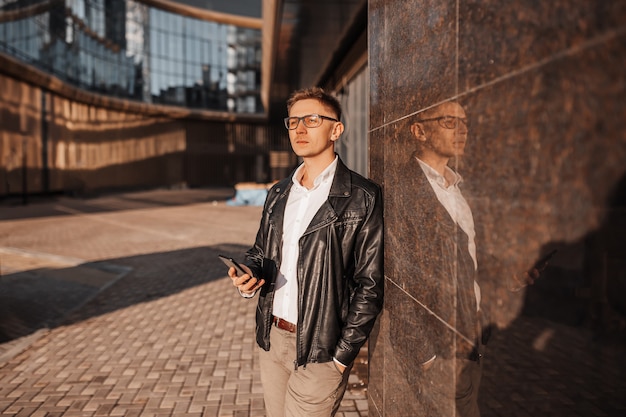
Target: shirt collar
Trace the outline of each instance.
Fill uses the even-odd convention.
[[[445,189],[451,186],[457,187],[463,180],[462,176],[447,166],[445,167],[444,176],[443,176],[433,168],[423,161],[416,157],[415,158],[418,162],[422,168],[427,178],[431,181],[437,183],[441,187]]]
[[[312,190],[317,188],[319,185],[328,180],[332,180],[334,176],[337,167],[338,161],[338,157],[336,154],[334,160],[316,177],[314,181]],[[302,177],[302,171],[304,168],[304,164],[301,164],[294,173],[292,177],[292,181],[295,185],[299,187],[303,187],[299,179]]]

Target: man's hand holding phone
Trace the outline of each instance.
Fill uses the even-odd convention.
[[[516,292],[529,285],[533,285],[537,279],[541,276],[541,274],[547,267],[549,262],[553,256],[557,253],[558,249],[554,249],[551,251],[536,262],[532,268],[524,273],[521,277],[514,275],[513,277],[517,284],[510,290]]]
[[[252,275],[252,273],[247,266],[239,264],[232,258],[221,255],[218,256],[228,267],[229,265],[228,275],[232,280],[234,286],[238,288],[239,292],[243,295],[251,296],[266,282],[262,279],[258,279]]]

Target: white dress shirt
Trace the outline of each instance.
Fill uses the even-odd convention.
[[[281,263],[276,282],[273,304],[273,315],[292,323],[297,324],[298,318],[298,294],[297,269],[299,254],[299,241],[316,213],[327,199],[335,174],[338,157],[333,162],[315,178],[312,189],[307,189],[300,183],[303,173],[303,164],[296,170],[292,178],[293,184],[290,190],[284,214],[283,224],[282,255]]]
[[[477,259],[475,239],[475,228],[471,209],[462,194],[459,185],[463,180],[461,176],[450,168],[446,166],[444,176],[440,175],[437,171],[416,157],[439,201],[444,207],[454,221],[468,235],[468,250],[474,262],[475,269],[477,269]],[[480,309],[481,293],[478,283],[474,280],[474,287],[478,311]]]

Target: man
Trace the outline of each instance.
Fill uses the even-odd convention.
[[[296,91],[287,102],[288,116],[285,120],[292,148],[303,162],[290,177],[278,182],[269,190],[254,246],[247,252],[246,261],[247,274],[237,276],[234,267],[227,272],[244,298],[259,294],[256,316],[261,378],[268,417],[291,416],[331,416],[335,414],[343,397],[352,364],[369,335],[383,302],[383,209],[381,192],[378,185],[348,169],[334,152],[334,145],[344,130],[339,101],[318,87]]]
[[[390,190],[386,217],[401,233],[391,236],[391,247],[397,250],[386,265],[401,280],[406,279],[405,289],[420,303],[391,306],[391,337],[408,373],[406,378],[417,394],[420,409],[414,412],[418,415],[479,417],[478,394],[482,370],[482,358],[490,330],[478,280],[478,263],[475,226],[471,210],[461,191],[462,178],[453,168],[464,153],[468,137],[467,116],[462,106],[455,102],[446,102],[417,115],[408,128],[409,138],[402,143],[416,151],[399,168],[398,183]],[[521,278],[530,285],[539,274],[534,270]]]
[[[438,215],[448,228],[440,238],[442,252],[440,260],[449,278],[456,278],[455,282],[448,282],[443,286],[451,295],[448,300],[454,299],[456,315],[447,313],[448,324],[454,323],[454,355],[456,388],[455,393],[456,411],[458,416],[479,416],[477,397],[481,375],[482,325],[480,318],[480,308],[481,294],[476,278],[477,262],[474,221],[470,208],[459,187],[462,179],[448,164],[464,154],[468,134],[466,113],[458,103],[448,101],[431,110],[424,112],[410,128],[412,136],[417,140],[418,147],[415,162],[421,170],[436,199],[445,211]],[[432,354],[423,364],[423,369],[427,370],[437,359],[437,351],[433,349]]]

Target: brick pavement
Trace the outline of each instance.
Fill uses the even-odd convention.
[[[157,190],[98,197],[86,200],[62,198],[25,206],[0,206],[0,289],[10,288],[14,299],[25,287],[32,287],[29,294],[33,303],[15,302],[6,314],[24,325],[5,329],[23,337],[0,344],[0,403],[0,415],[31,416],[265,416],[254,339],[254,304],[236,296],[217,254],[224,253],[239,257],[253,241],[261,211],[260,207],[229,207],[224,202],[230,190]],[[351,376],[351,387],[342,404],[340,417],[368,416],[365,383],[358,372]],[[48,307],[33,312],[32,304]],[[38,326],[38,319],[47,318],[47,323]]]
[[[261,210],[257,207],[229,207],[224,202],[231,190],[160,190],[103,196],[87,200],[63,198],[22,206],[0,205],[0,299],[0,331],[21,337],[0,344],[0,416],[264,416],[254,340],[254,304],[233,296],[233,290],[216,255],[220,252],[239,257],[253,240]],[[595,340],[588,330],[537,317],[520,316],[509,328],[497,333],[487,352],[480,400],[483,417],[626,416],[626,349],[623,341]],[[365,355],[360,357],[339,417],[367,417]],[[28,288],[29,302],[17,296]]]

